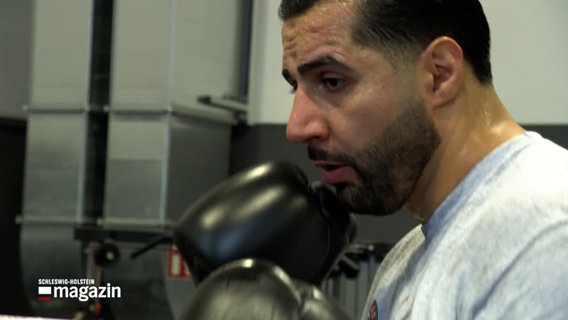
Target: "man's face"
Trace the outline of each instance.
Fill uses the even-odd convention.
[[[310,158],[315,166],[323,169],[322,179],[327,183],[335,186],[342,201],[355,212],[379,215],[391,213],[401,208],[408,200],[425,166],[439,142],[438,133],[429,119],[415,87],[413,68],[394,71],[391,65],[376,51],[356,45],[351,41],[350,28],[352,17],[352,4],[332,1],[317,5],[305,14],[285,22],[282,29],[283,51],[283,75],[295,89],[295,97],[286,132],[289,140],[307,145]]]

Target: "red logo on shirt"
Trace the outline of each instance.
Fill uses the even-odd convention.
[[[374,300],[372,304],[369,312],[369,316],[368,319],[371,320],[378,320],[378,308],[376,300]]]

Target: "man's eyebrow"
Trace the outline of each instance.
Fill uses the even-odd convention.
[[[335,67],[348,72],[352,71],[352,68],[330,56],[326,55],[326,56],[319,57],[309,62],[303,64],[298,67],[298,71],[300,75],[302,75],[312,70],[323,67],[330,66]],[[282,69],[282,75],[288,82],[292,82],[292,77],[288,69]]]
[[[303,64],[298,67],[298,71],[300,74],[304,74],[314,69],[330,66],[338,68],[348,72],[352,70],[352,68],[330,56],[326,54],[326,56],[319,57],[309,62]]]

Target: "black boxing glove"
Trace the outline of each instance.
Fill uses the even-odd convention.
[[[256,258],[270,260],[284,269],[291,277],[318,285],[323,281],[344,249],[353,239],[355,232],[354,217],[341,206],[332,192],[322,184],[308,185],[307,178],[298,166],[282,162],[271,162],[256,166],[231,176],[202,196],[186,210],[174,228],[174,242],[187,263],[195,282],[199,283],[216,268],[231,261],[244,258]]]
[[[218,268],[197,287],[188,304],[182,312],[180,320],[208,320],[212,319],[235,320],[247,319],[254,320],[278,319],[287,320],[344,320],[349,318],[344,311],[314,286],[303,282],[291,279],[283,270],[271,262],[264,260],[245,259],[231,262]]]

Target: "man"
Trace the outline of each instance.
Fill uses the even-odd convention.
[[[280,9],[283,49],[283,75],[293,88],[295,96],[287,128],[287,139],[308,146],[308,154],[314,165],[323,171],[322,180],[335,186],[341,200],[355,212],[378,215],[391,214],[403,206],[422,223],[404,237],[388,255],[376,275],[361,319],[564,319],[568,312],[568,152],[535,133],[525,131],[509,115],[492,86],[489,27],[481,5],[477,0],[282,0]]]

